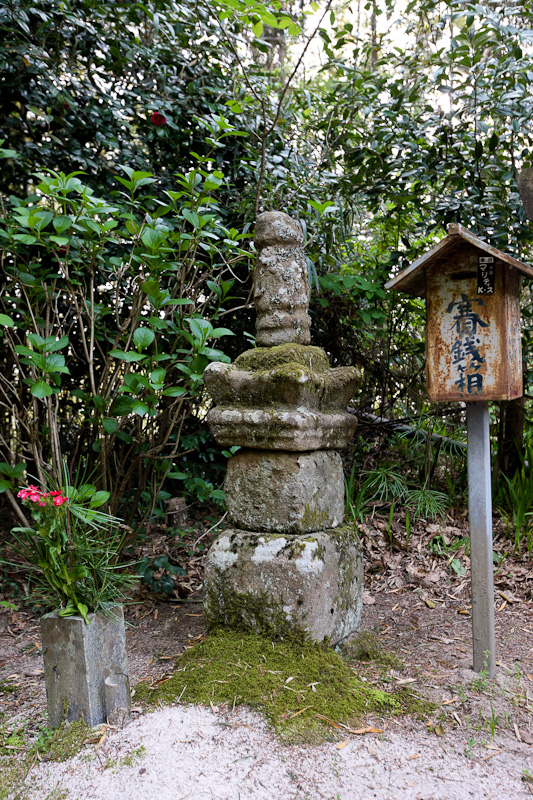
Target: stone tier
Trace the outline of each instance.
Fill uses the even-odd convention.
[[[209,365],[204,372],[206,386],[217,405],[207,414],[207,421],[217,442],[225,446],[237,445],[258,449],[297,451],[320,449],[338,449],[347,445],[356,428],[356,419],[344,410],[358,386],[361,372],[354,367],[330,368],[326,354],[319,348],[291,343],[269,348],[257,348],[241,354],[232,365],[216,362]]]
[[[227,447],[236,445],[253,449],[280,450],[298,452],[319,449],[339,449],[347,446],[353,435],[356,427],[356,419],[347,412],[334,414],[315,412],[302,408],[292,411],[279,411],[260,409],[241,409],[217,407],[209,412],[207,419],[211,432],[218,444]]]
[[[301,636],[319,642],[326,640],[333,645],[358,630],[362,607],[363,581],[363,563],[361,551],[352,525],[345,525],[332,530],[297,536],[271,534],[230,529],[224,532],[211,547],[206,560],[206,598],[204,606],[208,628],[227,627],[282,637]]]
[[[229,460],[225,483],[226,499],[230,525],[245,530],[300,534],[336,527],[342,524],[344,516],[344,479],[341,457],[336,451],[322,450],[312,452],[294,453],[245,449],[240,451]]]
[[[288,342],[298,342],[302,344],[308,344],[310,340],[310,321],[308,310],[310,291],[307,273],[306,259],[303,247],[304,236],[300,223],[281,212],[274,211],[261,214],[257,220],[255,234],[255,243],[257,250],[257,260],[254,275],[254,301],[257,314],[256,325],[256,341],[259,346],[273,346]]]
[[[330,368],[325,353],[317,347],[289,344],[271,348],[258,348],[244,353],[232,364],[213,362],[205,369],[204,376],[208,390],[218,405],[253,408],[278,407],[293,409],[303,406],[310,410],[331,411],[344,410],[351,399],[359,383],[360,373],[356,367]]]

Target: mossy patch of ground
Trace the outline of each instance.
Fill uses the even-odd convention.
[[[262,712],[275,732],[288,742],[319,741],[332,737],[335,728],[322,718],[353,727],[361,727],[363,717],[380,717],[418,711],[419,698],[410,693],[384,691],[371,686],[360,678],[342,658],[330,648],[310,643],[276,641],[260,636],[229,631],[217,631],[202,643],[191,648],[178,658],[175,671],[170,678],[154,687],[145,682],[137,686],[135,699],[154,704],[169,704],[179,699],[183,702],[208,704],[245,705]]]
[[[82,748],[85,741],[91,732],[91,728],[81,719],[73,722],[69,723],[62,723],[52,734],[39,749],[40,755],[51,761],[63,762],[75,756]]]
[[[104,769],[111,769],[115,771],[128,767],[134,766],[143,758],[146,753],[146,748],[142,745],[137,748],[129,752],[120,759],[109,759],[104,765]]]
[[[400,658],[393,653],[384,649],[377,635],[370,631],[363,630],[354,639],[340,645],[339,650],[342,655],[348,662],[355,661],[372,661],[382,666],[397,669],[401,669],[403,665]]]
[[[80,751],[91,729],[82,719],[69,724],[64,723],[55,730],[42,731],[37,741],[29,745],[24,740],[17,731],[10,737],[19,736],[20,740],[16,751],[2,750],[4,757],[0,760],[0,800],[4,799],[11,795],[16,800],[23,797],[23,785],[27,775],[39,759],[61,762],[73,757]]]

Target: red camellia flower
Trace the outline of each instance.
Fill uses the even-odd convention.
[[[151,116],[151,120],[154,125],[159,126],[165,125],[167,121],[165,116],[162,114],[158,112],[154,112]]]

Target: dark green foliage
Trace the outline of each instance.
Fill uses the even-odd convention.
[[[531,2],[521,3],[520,13],[496,4],[412,0],[402,12],[403,41],[368,35],[363,14],[357,24],[341,11],[320,32],[324,56],[320,70],[292,71],[290,43],[303,23],[296,5],[262,4],[240,0],[119,2],[96,0],[10,0],[0,7],[0,126],[3,203],[0,249],[3,286],[0,292],[0,372],[13,380],[0,384],[1,492],[11,492],[25,464],[36,474],[44,462],[55,468],[61,451],[76,465],[81,456],[98,472],[99,488],[110,491],[112,512],[124,510],[129,520],[153,513],[163,516],[166,499],[179,492],[203,502],[221,504],[224,461],[204,428],[203,369],[211,359],[234,357],[248,347],[254,324],[249,299],[250,250],[246,242],[257,211],[279,208],[300,219],[306,232],[314,344],[324,348],[334,363],[363,365],[365,378],[353,405],[382,416],[425,419],[436,412],[427,402],[424,375],[424,302],[384,292],[383,282],[445,235],[447,223],[458,220],[495,245],[527,261],[533,237],[517,192],[516,171],[532,161]],[[524,352],[528,363],[531,348],[529,288],[524,289]],[[280,48],[275,53],[264,26],[277,31]],[[452,435],[461,413],[455,405],[448,429]],[[427,468],[420,484],[429,489],[432,474]],[[306,29],[310,34],[322,13],[321,7]],[[412,508],[427,505],[428,496],[419,496]]]
[[[169,189],[174,171],[186,172],[195,164],[191,153],[206,154],[205,136],[213,114],[226,113],[225,101],[233,96],[232,58],[220,44],[220,22],[207,3],[177,3],[170,0],[152,0],[148,4],[102,0],[37,0],[10,0],[0,8],[0,73],[3,81],[0,103],[0,133],[19,154],[19,160],[2,177],[1,188],[23,192],[33,171],[46,168],[68,173],[77,168],[90,174],[89,184],[100,190],[113,187],[113,175],[119,164],[126,164],[133,170],[154,171]],[[239,157],[239,143],[235,139],[217,162],[224,169]],[[160,114],[166,122],[154,125],[153,113]]]
[[[187,575],[187,571],[178,565],[174,564],[167,555],[157,557],[151,561],[146,558],[141,559],[136,566],[136,572],[141,578],[141,582],[150,587],[153,591],[163,593],[173,597],[175,586],[172,576],[180,576]]]

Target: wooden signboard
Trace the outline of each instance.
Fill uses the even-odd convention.
[[[480,255],[479,249],[465,242],[459,253],[444,265],[431,265],[426,271],[426,366],[428,395],[431,401],[453,401],[510,400],[523,394],[519,295],[521,279],[519,271],[492,256]]]
[[[456,401],[467,403],[467,437],[473,645],[473,667],[478,672],[487,668],[491,678],[495,673],[495,644],[491,482],[489,400],[508,400],[522,396],[522,368],[519,300],[521,276],[533,277],[533,268],[492,247],[458,224],[449,225],[449,235],[388,283],[385,287],[426,298],[426,365],[428,396],[433,401]]]

